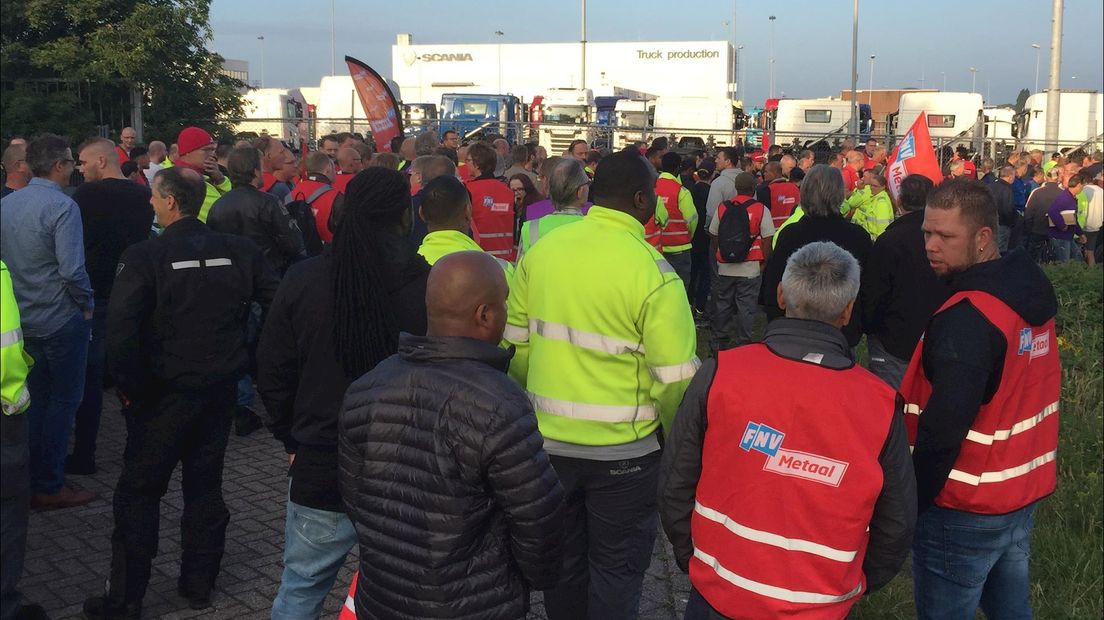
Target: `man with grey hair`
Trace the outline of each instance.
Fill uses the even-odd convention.
[[[503,175],[508,181],[514,176],[518,174],[522,174],[530,178],[534,186],[538,186],[539,182],[538,175],[532,171],[533,151],[530,145],[520,144],[513,147],[510,152],[511,166],[505,170]]]
[[[860,266],[852,254],[831,242],[813,242],[792,253],[774,295],[786,315],[768,325],[763,343],[734,348],[704,362],[687,390],[663,450],[658,499],[661,522],[673,547],[676,565],[690,573],[691,588],[685,617],[777,617],[815,611],[843,618],[864,593],[883,587],[896,575],[909,551],[916,520],[916,487],[903,416],[903,404],[893,389],[856,364],[850,347],[840,328],[849,322],[860,285]],[[794,541],[802,544],[804,553],[792,553]]]
[[[66,487],[64,467],[77,408],[82,398],[90,333],[88,323],[93,317],[94,304],[93,291],[85,265],[84,237],[79,206],[61,190],[73,173],[75,161],[67,140],[52,134],[43,134],[27,145],[26,160],[34,177],[26,187],[1,199],[3,216],[0,220],[0,258],[9,268],[17,296],[26,352],[35,360],[27,380],[32,402],[27,412],[30,450],[31,507],[39,511],[83,505],[95,498],[95,494]]]
[[[436,131],[431,129],[421,132],[415,139],[414,147],[416,156],[419,157],[433,154],[434,149],[438,146],[439,142],[438,136]]]
[[[5,181],[3,186],[0,190],[0,198],[4,197],[13,192],[26,186],[31,178],[31,173],[26,161],[26,146],[12,142],[4,151],[2,159],[5,173]]]
[[[559,161],[553,168],[548,182],[550,198],[554,208],[554,212],[538,219],[526,221],[522,226],[519,248],[519,259],[544,235],[561,226],[577,222],[583,218],[582,206],[588,201],[590,179],[580,162],[572,158],[567,158]]]
[[[507,167],[507,163],[510,159],[510,143],[502,137],[492,140],[491,145],[496,154],[496,166],[494,172],[494,176],[500,178],[505,176],[505,171]]]
[[[798,221],[788,224],[779,235],[771,255],[764,266],[760,302],[764,305],[768,320],[772,321],[784,315],[784,310],[777,302],[775,292],[780,282],[789,257],[807,244],[819,241],[830,241],[850,252],[858,260],[860,265],[865,265],[872,246],[871,237],[863,228],[846,220],[839,212],[845,193],[843,176],[838,170],[826,165],[818,165],[813,167],[803,181],[801,194],[804,216]],[[861,338],[860,312],[857,308],[843,329],[851,346],[856,346]]]
[[[1059,183],[1061,179],[1061,169],[1054,167],[1045,172],[1043,185],[1032,191],[1028,197],[1024,214],[1024,234],[1026,238],[1026,246],[1029,253],[1036,262],[1044,262],[1049,255],[1049,235],[1050,221],[1048,217],[1048,210],[1058,196],[1064,191]]]

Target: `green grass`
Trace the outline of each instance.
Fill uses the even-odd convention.
[[[1035,516],[1031,558],[1032,604],[1037,619],[1101,619],[1104,615],[1104,483],[1102,444],[1104,421],[1104,274],[1099,268],[1089,269],[1080,264],[1045,267],[1060,300],[1057,325],[1062,366],[1062,383],[1060,413],[1059,475],[1057,492],[1041,502]],[[914,618],[910,559],[899,574],[888,586],[858,602],[850,617],[863,619]],[[699,352],[708,356],[708,333],[699,336]],[[865,357],[865,345],[860,345],[859,358]]]

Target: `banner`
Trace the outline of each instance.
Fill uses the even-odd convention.
[[[922,174],[937,184],[943,180],[941,171],[928,130],[926,113],[921,112],[909,130],[896,146],[887,161],[886,174],[887,188],[895,200],[899,197],[900,184],[909,174]]]
[[[402,136],[401,115],[397,100],[384,80],[378,73],[362,62],[346,55],[345,60],[348,66],[357,93],[368,121],[375,143],[375,152],[391,152],[391,139]]]

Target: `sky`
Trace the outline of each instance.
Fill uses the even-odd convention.
[[[976,67],[976,88],[991,104],[1012,103],[1022,87],[1034,92],[1036,55],[1031,43],[1041,44],[1039,89],[1047,87],[1050,56],[1051,3],[1044,0],[859,0],[858,89],[870,85],[870,56],[874,54],[873,88],[929,87],[950,91],[968,91],[971,87],[971,67]],[[746,0],[708,0],[687,5],[691,10],[671,9],[679,4],[654,0],[590,0],[587,4],[587,41],[592,42],[643,41],[731,40],[734,9],[736,40],[740,46],[740,90],[746,106],[760,104],[768,96],[770,35],[768,15],[776,15],[774,38],[776,95],[800,98],[831,96],[850,88],[852,2],[845,0],[789,0],[782,4]],[[332,0],[336,13],[334,32],[338,73],[343,72],[342,56],[355,56],[390,78],[391,48],[398,33],[411,33],[415,44],[572,42],[579,40],[581,2],[480,0],[478,11],[472,9],[473,2],[454,0],[407,0],[403,2]],[[211,9],[212,49],[225,57],[249,61],[251,79],[260,80],[263,45],[265,87],[317,86],[322,76],[330,73],[330,1],[316,0],[213,0]],[[1104,79],[1103,3],[1099,0],[1065,0],[1061,88],[1101,90]]]

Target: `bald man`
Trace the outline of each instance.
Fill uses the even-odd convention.
[[[125,249],[149,237],[153,213],[150,204],[151,190],[124,177],[118,159],[115,145],[108,139],[92,138],[79,147],[77,157],[86,181],[72,195],[81,212],[85,252],[85,265],[94,291],[95,309],[90,323],[91,337],[87,358],[85,387],[81,404],[76,413],[73,450],[66,462],[66,473],[73,475],[88,475],[97,472],[95,453],[103,402],[104,346],[108,300],[112,290],[120,257]]]
[[[504,374],[514,350],[497,347],[505,328],[507,284],[501,269],[488,253],[470,251],[446,255],[433,266],[427,285],[428,336],[399,335],[398,351],[350,386],[340,418],[339,465],[342,496],[356,528],[360,546],[360,572],[354,604],[378,617],[435,617],[524,618],[531,589],[546,589],[556,584],[561,560],[563,490],[547,457],[527,395]],[[405,519],[413,506],[434,519]]]
[[[168,150],[164,142],[155,140],[149,143],[148,151],[150,162],[148,168],[143,171],[146,176],[148,182],[152,184],[153,177],[157,171],[161,170],[165,165],[168,154]]]
[[[6,176],[4,185],[0,191],[0,197],[6,196],[11,193],[26,186],[31,178],[31,172],[26,160],[26,145],[16,143],[13,139],[11,144],[4,150],[2,160]]]
[[[341,192],[344,192],[350,180],[365,167],[361,153],[355,148],[349,147],[345,147],[338,150],[336,159],[337,167],[340,171],[336,176],[333,184],[334,188]]]
[[[137,136],[134,128],[129,126],[122,129],[120,136],[120,143],[115,149],[118,156],[119,164],[129,160],[129,156],[130,152],[134,147],[137,141]]]

